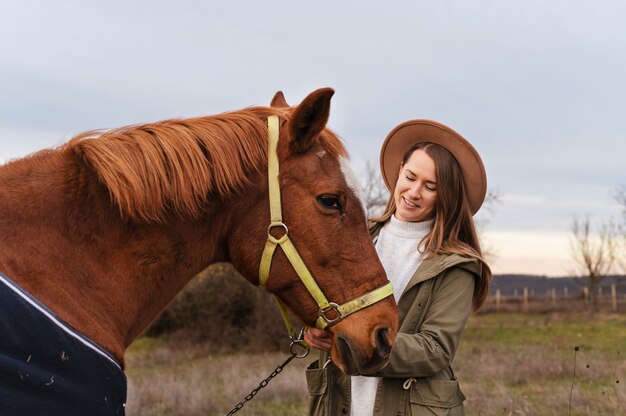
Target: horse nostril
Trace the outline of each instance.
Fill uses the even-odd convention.
[[[378,353],[381,358],[386,359],[390,352],[390,346],[388,340],[388,328],[381,328],[376,331],[375,340],[376,338],[376,345]]]

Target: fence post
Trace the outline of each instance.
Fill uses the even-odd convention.
[[[551,290],[551,297],[553,306],[556,306],[556,289],[553,287]]]
[[[498,311],[500,310],[501,294],[500,289],[497,289],[496,292],[496,311]]]
[[[617,312],[617,300],[616,285],[614,282],[611,286],[611,292],[613,311],[614,313]]]
[[[587,286],[583,287],[583,293],[585,304],[588,304],[589,302],[589,290]]]
[[[568,291],[568,287],[566,285],[563,290],[564,297],[567,298],[569,297]]]
[[[528,287],[524,287],[524,310],[527,311],[528,309]]]

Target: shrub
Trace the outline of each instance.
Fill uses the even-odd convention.
[[[218,348],[244,350],[276,350],[289,345],[287,333],[272,296],[263,290],[253,286],[246,280],[228,263],[220,263],[211,266],[192,279],[187,286],[183,289],[146,332],[147,336],[166,336],[179,338],[191,342],[207,342]]]

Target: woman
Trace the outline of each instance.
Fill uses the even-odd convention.
[[[383,178],[392,195],[381,218],[374,219],[370,229],[380,259],[394,288],[394,295],[399,308],[401,326],[387,366],[377,373],[350,377],[343,374],[327,358],[332,341],[326,332],[311,327],[305,335],[305,341],[314,348],[321,350],[320,359],[307,369],[312,415],[394,416],[405,415],[463,415],[463,396],[451,366],[470,312],[481,307],[487,296],[491,271],[483,259],[472,216],[480,209],[486,193],[486,174],[481,160],[475,149],[460,135],[444,125],[429,120],[413,120],[401,124],[391,131],[383,144],[380,159]]]

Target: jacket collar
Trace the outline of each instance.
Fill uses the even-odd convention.
[[[446,270],[455,267],[461,267],[473,274],[478,275],[480,274],[480,265],[477,259],[471,257],[467,257],[456,254],[438,254],[436,255],[432,255],[422,261],[420,265],[417,269],[404,290],[403,294],[416,285],[437,276]]]
[[[477,259],[469,257],[465,257],[457,254],[438,254],[430,256],[422,261],[420,265],[417,269],[404,290],[403,295],[409,290],[416,285],[432,278],[438,275],[448,269],[457,266],[461,266],[472,274],[479,275],[481,267]],[[370,235],[375,243],[381,230],[385,223],[371,222],[369,226]]]

